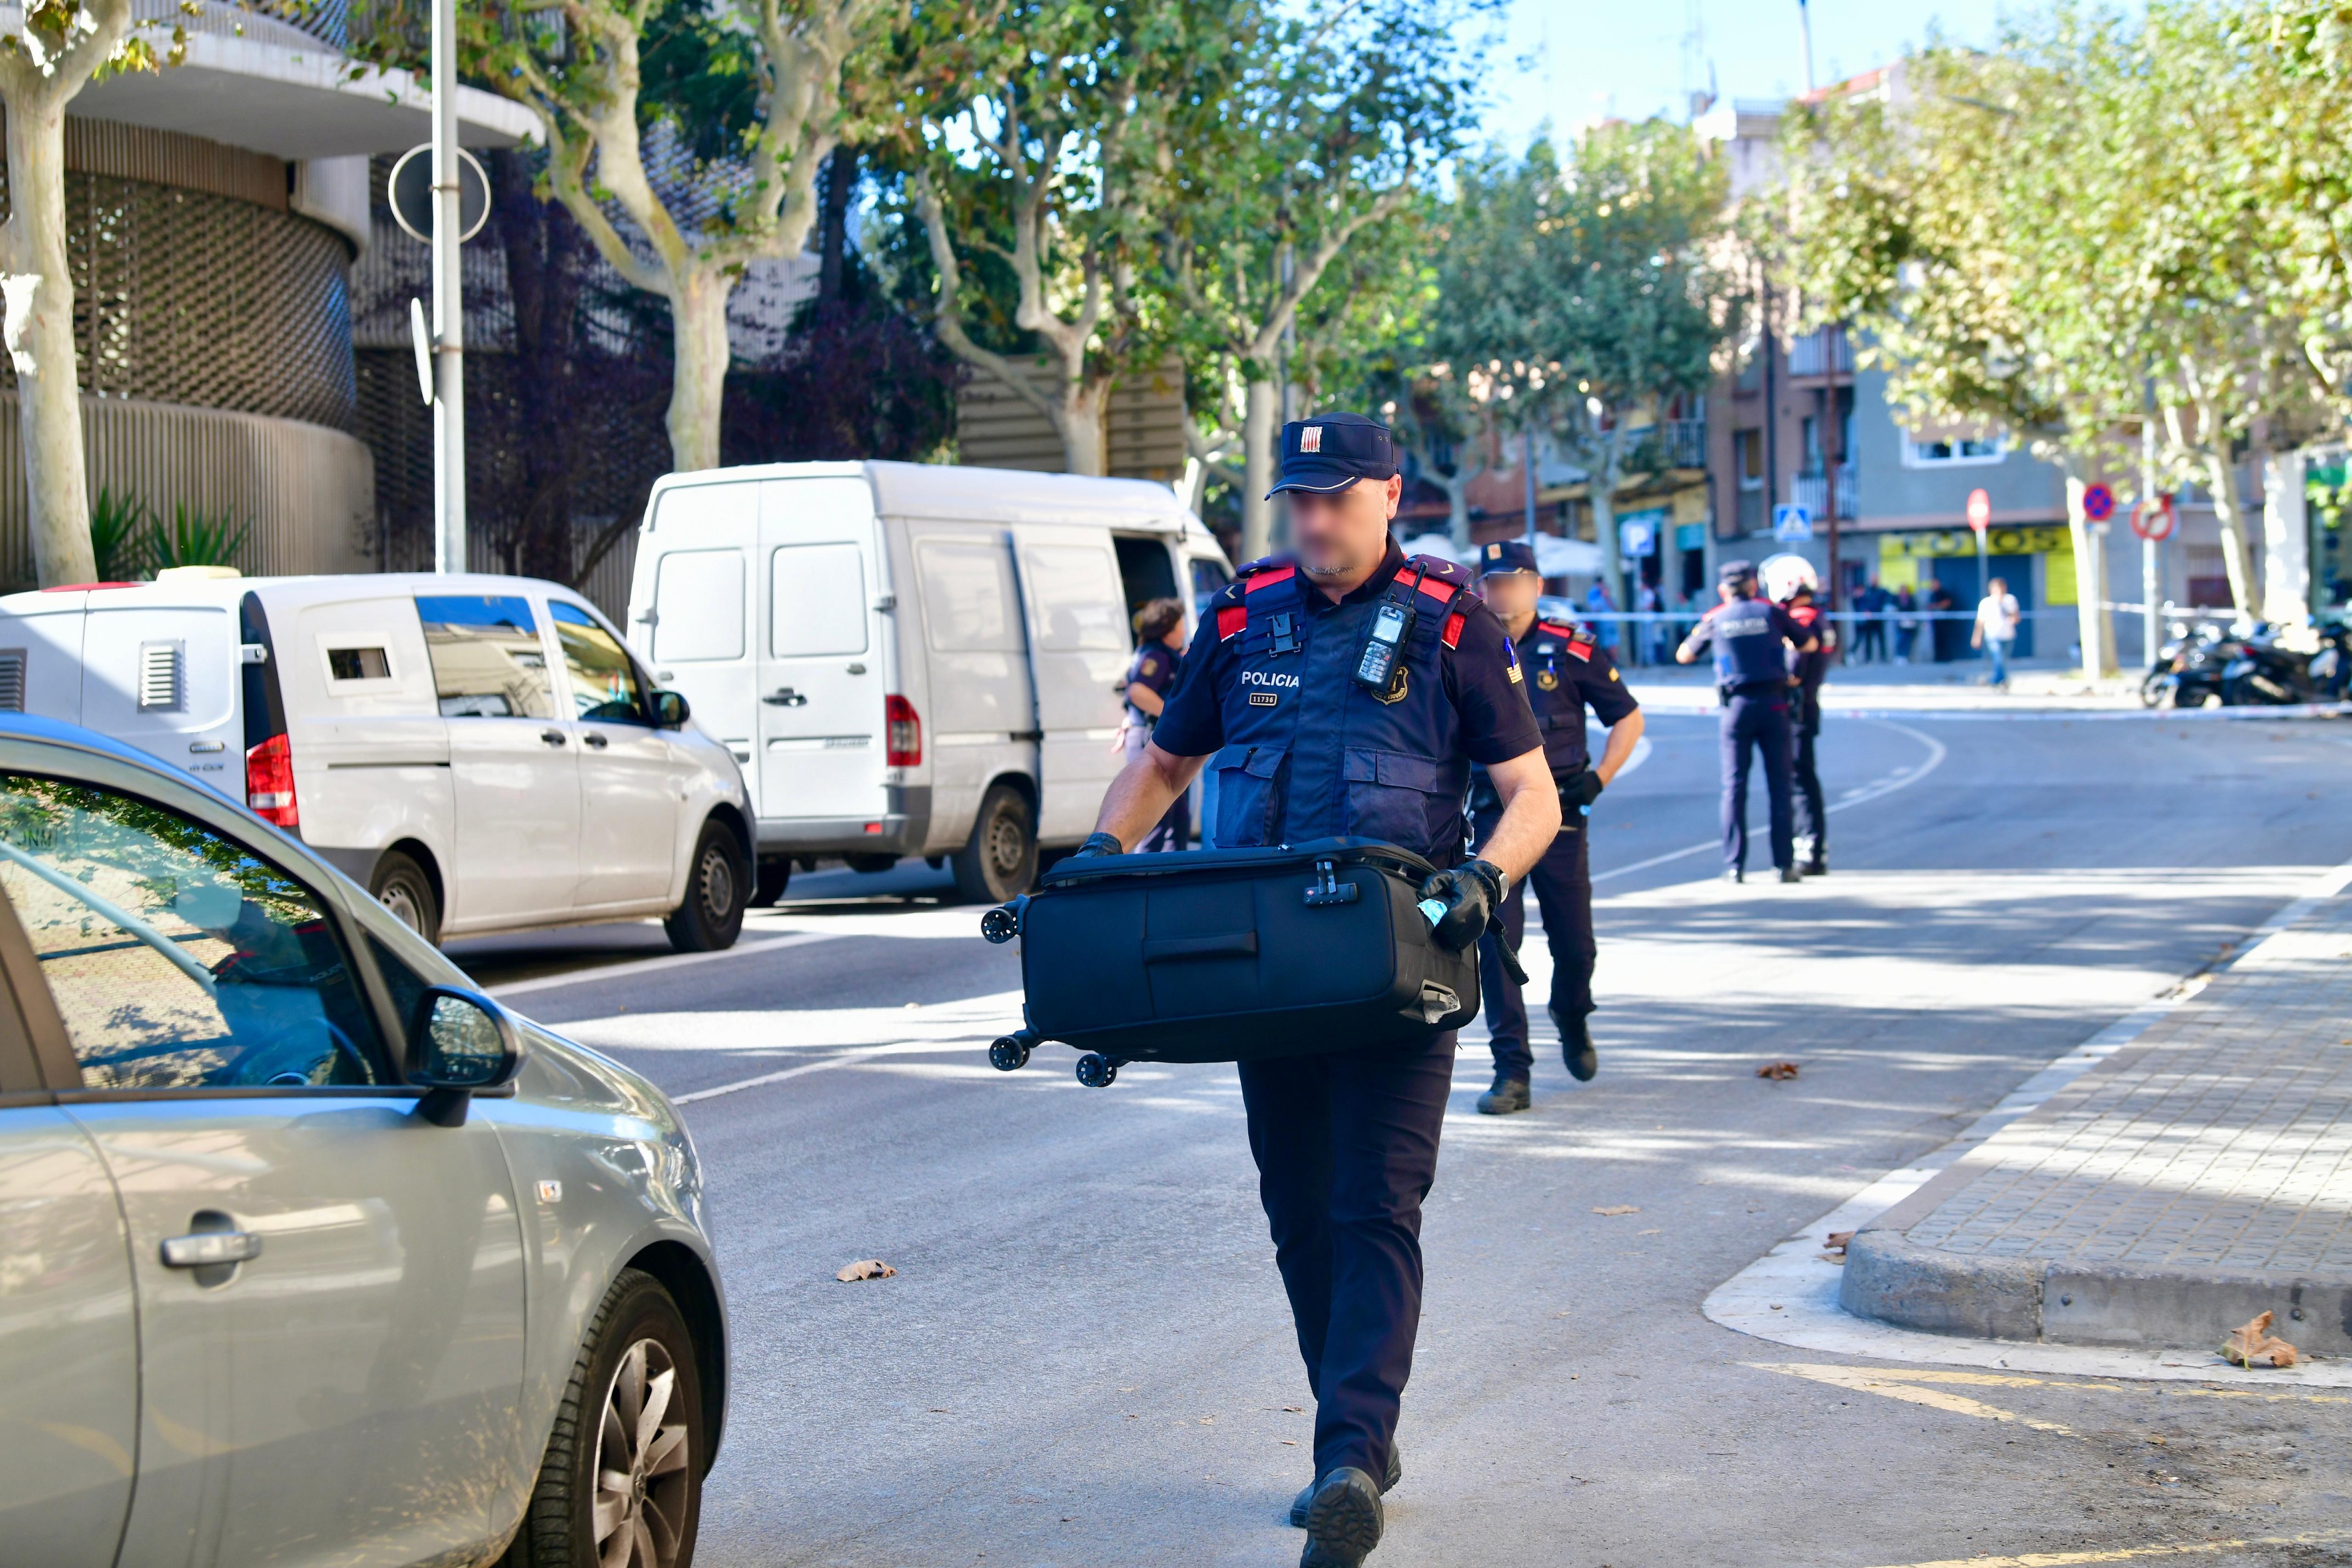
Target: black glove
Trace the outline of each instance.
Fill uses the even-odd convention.
[[[1123,846],[1117,837],[1106,832],[1095,832],[1070,856],[1073,859],[1122,855],[1126,852]]]
[[[1564,814],[1589,807],[1603,791],[1605,784],[1596,771],[1587,768],[1580,772],[1560,786],[1559,795]]]
[[[1432,935],[1440,945],[1456,952],[1467,949],[1485,933],[1504,890],[1505,879],[1498,868],[1482,859],[1472,859],[1460,867],[1433,874],[1420,889],[1423,900],[1436,900],[1445,905],[1445,912],[1436,922]]]

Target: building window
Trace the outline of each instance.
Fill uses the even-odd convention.
[[[1735,453],[1738,473],[1738,487],[1744,490],[1763,489],[1765,474],[1764,432],[1759,428],[1748,428],[1735,432]]]
[[[1990,465],[2003,461],[2010,446],[2005,437],[1987,437],[1925,441],[1906,439],[1904,444],[1904,466],[1920,468]]]

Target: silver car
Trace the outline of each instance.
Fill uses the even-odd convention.
[[[0,723],[0,1559],[40,1567],[512,1563],[534,1568],[685,1564],[693,1555],[700,1488],[720,1436],[728,1363],[725,1314],[694,1150],[672,1106],[643,1079],[501,1010],[438,952],[299,844],[184,775],[86,730],[12,715]]]

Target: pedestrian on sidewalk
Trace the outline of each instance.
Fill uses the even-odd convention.
[[[1929,615],[1927,620],[1933,661],[1937,663],[1948,662],[1953,658],[1957,637],[1957,622],[1948,617],[1958,612],[1956,596],[1936,578],[1932,576],[1927,581],[1925,604]]]
[[[1645,620],[1634,624],[1634,635],[1627,645],[1637,652],[1633,663],[1653,666],[1664,662],[1663,623],[1656,620]],[[1659,591],[1654,584],[1643,580],[1635,593],[1635,608],[1645,615],[1655,616],[1663,609],[1663,603]]]
[[[1855,656],[1858,662],[1884,662],[1887,657],[1886,634],[1886,612],[1891,603],[1891,595],[1880,584],[1876,575],[1872,575],[1856,600],[1855,607],[1860,612]]]
[[[1617,608],[1605,579],[1597,578],[1586,593],[1584,603],[1591,618],[1590,623],[1599,646],[1614,655],[1619,646],[1619,623],[1612,618]]]
[[[2005,580],[1995,576],[1989,581],[1987,593],[1978,605],[1971,637],[1972,646],[1984,649],[1991,666],[1987,683],[1997,689],[2008,689],[2007,658],[2021,616],[2019,603],[2007,590]]]
[[[1130,759],[1141,753],[1165,706],[1165,701],[1180,673],[1183,658],[1181,642],[1184,609],[1180,600],[1171,597],[1150,601],[1136,612],[1133,622],[1139,643],[1127,672],[1126,704],[1120,738],[1122,749]],[[1179,794],[1163,818],[1136,847],[1139,853],[1183,851],[1190,838],[1190,790]]]
[[[1790,681],[1794,698],[1792,775],[1794,789],[1792,806],[1793,848],[1801,875],[1826,875],[1825,795],[1817,767],[1815,750],[1821,724],[1820,691],[1831,661],[1830,648],[1834,646],[1835,629],[1828,625],[1811,587],[1799,581],[1785,605],[1792,621],[1817,638],[1820,646],[1809,653],[1789,650]]]
[[[1553,963],[1548,1011],[1561,1041],[1563,1062],[1573,1078],[1587,1082],[1597,1073],[1597,1053],[1589,1029],[1596,949],[1591,916],[1588,821],[1591,805],[1630,757],[1644,728],[1643,715],[1606,648],[1599,647],[1589,627],[1537,616],[1541,583],[1531,549],[1520,542],[1486,544],[1480,554],[1480,592],[1512,641],[1563,813],[1560,832],[1527,877],[1507,889],[1499,910],[1505,938],[1516,948],[1525,933],[1525,888],[1533,886]],[[1533,1057],[1522,990],[1505,970],[1497,941],[1490,934],[1481,943],[1480,984],[1495,1068],[1494,1085],[1476,1103],[1482,1114],[1507,1114],[1529,1108]],[[1477,844],[1482,847],[1501,820],[1500,800],[1485,768],[1473,768],[1470,801]],[[1586,739],[1588,708],[1609,729],[1602,756],[1591,763]]]
[[[1919,623],[1916,616],[1917,601],[1910,585],[1905,584],[1895,592],[1892,602],[1895,612],[1895,639],[1893,662],[1899,667],[1909,664],[1916,640]]]
[[[1750,761],[1760,750],[1766,781],[1772,858],[1781,883],[1801,881],[1793,858],[1788,650],[1810,654],[1820,646],[1813,635],[1797,625],[1781,607],[1759,597],[1755,565],[1740,559],[1723,563],[1718,588],[1719,602],[1675,651],[1677,663],[1688,664],[1711,645],[1723,711],[1719,728],[1723,784],[1722,815],[1726,881],[1743,881],[1748,843],[1746,810]]]
[[[1279,759],[1281,767],[1229,767],[1213,826],[1220,848],[1302,843],[1351,833],[1387,840],[1439,867],[1421,891],[1442,909],[1433,938],[1462,952],[1481,936],[1508,886],[1528,871],[1559,836],[1559,803],[1511,642],[1462,567],[1426,556],[1408,561],[1391,530],[1403,490],[1390,429],[1359,414],[1332,414],[1283,426],[1278,495],[1286,495],[1292,552],[1252,563],[1213,597],[1151,739],[1112,784],[1080,858],[1117,854],[1143,837],[1213,753]],[[1401,1476],[1394,1437],[1420,1321],[1424,1268],[1418,1237],[1454,1073],[1455,1032],[1434,1029],[1407,1045],[1240,1061],[1238,1076],[1261,1194],[1315,1405],[1314,1474],[1292,1514],[1308,1536],[1300,1568],[1356,1568],[1381,1538],[1384,1493]],[[1477,858],[1465,858],[1463,805],[1472,763],[1486,768],[1503,808]],[[1377,631],[1393,655],[1385,684],[1358,679]],[[1377,754],[1394,788],[1354,777],[1365,756]]]

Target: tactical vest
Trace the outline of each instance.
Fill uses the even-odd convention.
[[[1573,773],[1589,763],[1585,707],[1577,679],[1596,648],[1591,633],[1580,626],[1538,619],[1533,629],[1525,667],[1529,704],[1540,731],[1547,764],[1555,775]]]
[[[1726,601],[1706,617],[1709,626],[1717,685],[1728,689],[1761,684],[1786,687],[1785,643],[1774,625],[1773,605],[1759,597]]]
[[[1340,835],[1399,845],[1444,867],[1459,860],[1465,833],[1462,809],[1471,765],[1459,745],[1457,711],[1446,690],[1442,659],[1460,639],[1473,580],[1465,570],[1444,561],[1414,555],[1381,595],[1310,612],[1304,596],[1312,590],[1289,557],[1271,557],[1245,566],[1216,607],[1216,634],[1230,654],[1227,686],[1219,692],[1225,744],[1210,762],[1218,773],[1213,841],[1221,847],[1297,843]],[[1353,679],[1380,608],[1391,602],[1412,606],[1389,685],[1376,693]]]

